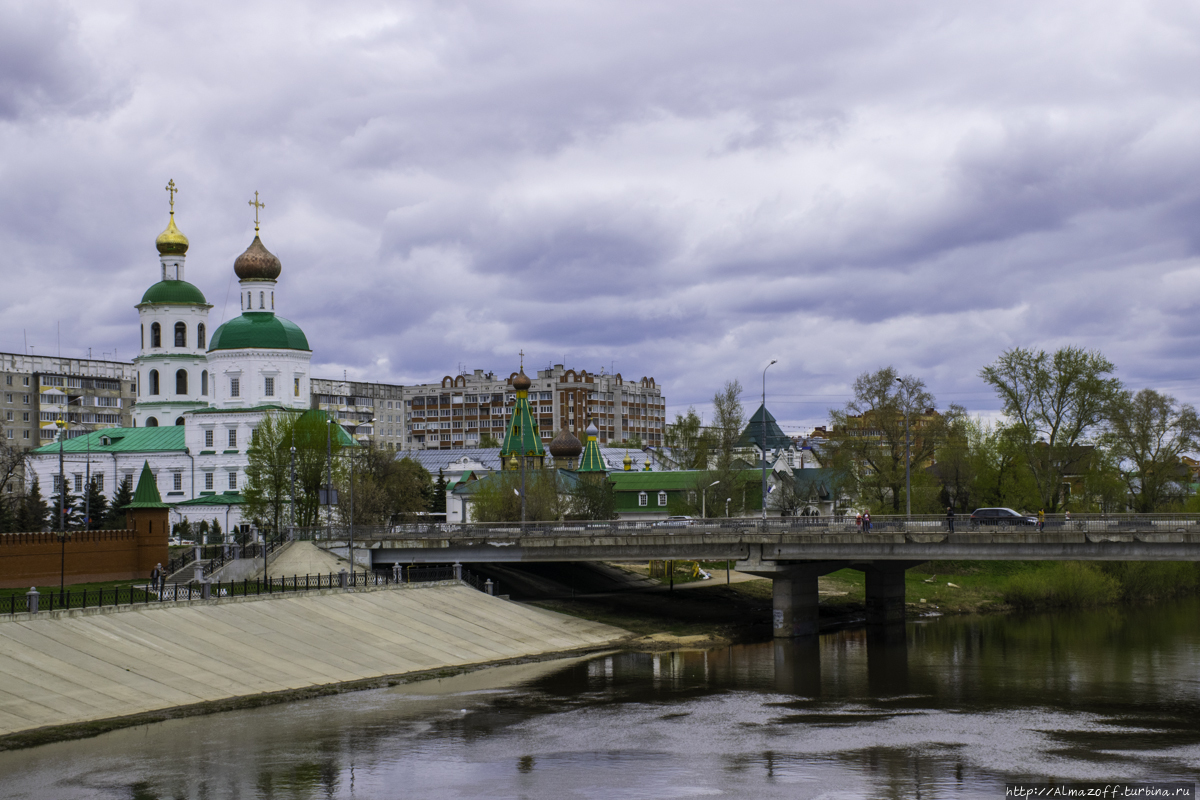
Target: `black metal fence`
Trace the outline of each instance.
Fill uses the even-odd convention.
[[[236,581],[211,581],[165,584],[158,586],[138,585],[41,593],[34,591],[23,594],[0,596],[0,615],[80,608],[135,605],[156,602],[183,602],[193,600],[240,596],[270,595],[321,590],[460,580],[481,591],[495,591],[490,583],[458,565],[444,567],[412,566],[384,570],[259,578]]]

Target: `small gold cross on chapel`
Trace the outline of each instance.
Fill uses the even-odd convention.
[[[265,208],[265,203],[259,201],[259,192],[255,190],[255,200],[249,201],[249,205],[255,207],[255,227],[256,235],[259,231],[259,209]]]
[[[170,179],[166,187],[165,188],[168,192],[170,196],[170,212],[173,216],[174,194],[178,191],[173,179]]]

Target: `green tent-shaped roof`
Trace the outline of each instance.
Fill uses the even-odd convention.
[[[755,447],[762,451],[761,441],[764,435],[763,424],[765,416],[766,426],[765,434],[766,442],[766,449],[771,450],[792,447],[793,441],[782,430],[765,406],[760,405],[759,409],[753,415],[742,432],[737,444],[738,447]]]
[[[516,402],[501,450],[502,468],[508,468],[507,460],[513,456],[522,457],[544,458],[545,452],[537,425],[530,408],[526,389],[518,388]]]
[[[163,503],[156,484],[156,480],[149,467],[148,461],[145,461],[133,499],[127,508],[169,508],[167,504]]]
[[[586,432],[587,442],[580,458],[580,462],[577,472],[584,473],[607,473],[608,469],[600,451],[597,440],[598,430],[594,422],[589,422]]]

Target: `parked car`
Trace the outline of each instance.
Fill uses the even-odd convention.
[[[671,516],[666,519],[654,523],[654,527],[691,527],[694,523],[693,518],[688,516]]]
[[[1021,514],[1013,509],[1001,507],[999,508],[984,508],[976,509],[970,516],[970,523],[972,527],[984,525],[1012,525],[1035,526],[1037,522],[1037,517]]]

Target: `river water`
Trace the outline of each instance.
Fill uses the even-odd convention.
[[[246,798],[676,798],[1003,798],[1005,782],[1019,779],[1195,781],[1200,773],[1200,601],[1190,600],[1151,608],[1018,617],[935,618],[880,636],[852,630],[822,635],[819,641],[738,645],[709,651],[610,654],[592,658],[489,669],[455,678],[142,726],[87,739],[0,754],[0,798],[117,798],[139,800]]]

